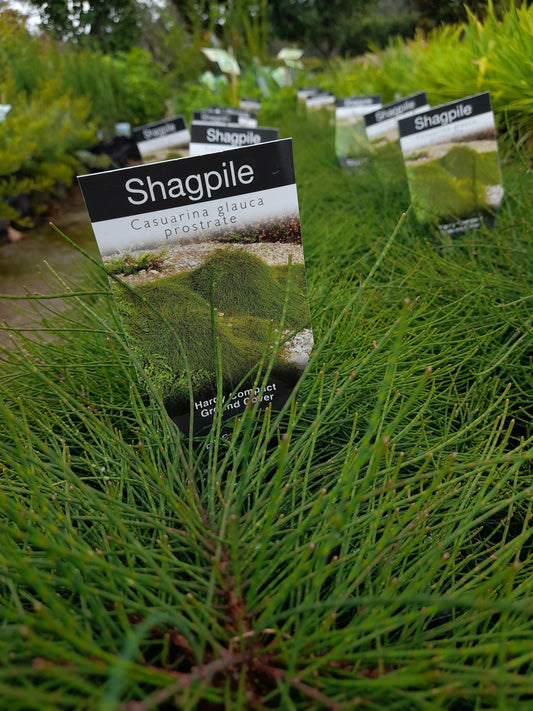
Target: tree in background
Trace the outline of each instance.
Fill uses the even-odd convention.
[[[273,35],[287,41],[296,42],[301,46],[311,46],[326,57],[332,56],[344,42],[347,29],[358,19],[365,16],[373,0],[273,0],[269,5],[271,12],[271,23]]]
[[[452,24],[466,21],[468,14],[468,9],[474,13],[477,17],[482,17],[487,14],[485,13],[490,3],[497,12],[510,6],[509,0],[493,0],[491,4],[489,0],[469,0],[466,2],[463,0],[414,0],[415,8],[420,12],[421,18],[421,25],[427,28],[432,28],[441,24]]]
[[[136,0],[93,0],[89,2],[82,0],[30,0],[31,5],[38,9],[41,15],[44,28],[58,39],[80,42],[91,38],[103,51],[110,52],[129,49],[141,36],[141,10]]]
[[[270,3],[265,0],[170,0],[184,19],[196,43],[201,42],[203,46],[218,42],[226,49],[231,49],[238,59],[249,62],[255,57],[266,62],[266,50],[269,31]]]

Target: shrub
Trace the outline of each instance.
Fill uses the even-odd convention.
[[[345,36],[339,54],[343,56],[351,56],[362,55],[372,47],[382,49],[386,47],[392,37],[398,37],[406,39],[414,38],[420,17],[417,13],[406,13],[398,16],[371,16],[364,19],[360,19],[350,27]]]
[[[530,70],[533,60],[533,6],[525,4],[517,8],[512,5],[498,17],[490,3],[483,21],[469,12],[467,21],[462,25],[443,26],[424,35],[420,32],[412,39],[392,38],[385,49],[375,48],[363,58],[352,60],[337,60],[332,64],[330,73],[322,78],[321,84],[342,96],[369,93],[381,93],[384,103],[393,100],[396,94],[407,95],[422,89],[426,90],[429,102],[434,105],[489,90],[500,130],[507,130],[510,138],[524,144],[533,133],[533,97],[530,90]]]
[[[9,201],[20,193],[27,194],[33,215],[45,210],[47,201],[53,201],[57,183],[69,186],[80,165],[74,154],[76,150],[95,140],[94,130],[88,123],[89,104],[85,99],[76,99],[59,91],[59,81],[55,79],[46,82],[27,99],[23,94],[17,94],[13,100],[13,107],[5,121],[0,124],[0,164],[5,172],[0,178],[0,212],[6,219],[19,220],[19,224],[27,224],[31,221],[29,215],[21,222],[19,212],[9,205]]]

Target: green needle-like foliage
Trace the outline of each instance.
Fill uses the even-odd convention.
[[[377,174],[372,167],[351,176],[338,168],[329,118],[319,114],[308,118],[280,116],[281,135],[292,135],[316,351],[294,398],[281,413],[251,409],[222,427],[219,410],[210,434],[184,437],[164,414],[160,392],[136,367],[108,298],[106,276],[94,273],[81,285],[60,284],[61,302],[28,295],[26,301],[42,309],[42,320],[32,333],[14,332],[2,355],[0,419],[0,697],[5,707],[14,710],[283,709],[457,710],[530,708],[533,691],[533,612],[531,371],[531,235],[533,179],[520,155],[510,156],[504,170],[506,197],[493,231],[483,230],[448,243],[435,242],[411,217],[403,176]],[[228,357],[221,338],[218,359]]]

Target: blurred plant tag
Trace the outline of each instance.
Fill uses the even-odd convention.
[[[154,122],[138,127],[133,130],[132,136],[136,143],[141,156],[146,156],[156,151],[161,149],[186,146],[190,140],[190,135],[182,115],[175,117]]]
[[[305,100],[306,109],[311,111],[326,108],[335,109],[335,95],[331,92],[320,90],[318,92],[306,97]]]
[[[335,105],[335,152],[340,164],[348,170],[359,167],[371,157],[371,149],[365,130],[364,115],[382,107],[380,94],[364,96],[359,96],[337,99]]]
[[[393,174],[404,171],[402,153],[399,139],[398,118],[402,116],[410,116],[429,109],[425,91],[421,91],[414,94],[407,96],[386,104],[380,108],[368,113],[364,117],[366,134],[370,145],[373,158],[386,172]]]
[[[257,126],[257,118],[253,113],[243,108],[223,107],[212,107],[207,109],[193,110],[193,120],[214,123],[223,123],[234,124],[253,128]]]

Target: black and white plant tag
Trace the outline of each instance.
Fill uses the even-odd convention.
[[[371,157],[371,149],[365,130],[364,115],[381,108],[381,95],[366,95],[337,99],[335,106],[335,152],[340,164],[348,170],[359,167]]]
[[[79,181],[103,261],[108,265],[119,260],[134,262],[149,253],[152,265],[111,285],[131,348],[149,379],[160,389],[168,415],[187,432],[191,413],[195,432],[211,424],[217,403],[217,372],[221,382],[224,419],[253,406],[278,409],[285,403],[307,363],[312,341],[291,140],[286,139],[215,153],[81,176]]]
[[[389,103],[374,111],[367,113],[364,117],[366,133],[374,157],[378,163],[388,170],[393,171],[398,167],[403,170],[402,154],[399,139],[398,118],[402,116],[411,116],[429,108],[425,91],[421,91],[414,94]]]
[[[229,148],[249,146],[278,139],[278,129],[263,127],[249,128],[241,126],[207,122],[193,121],[191,125],[191,136],[189,152],[192,156],[221,151]]]
[[[133,130],[132,136],[136,143],[139,152],[143,157],[151,154],[158,150],[183,147],[189,143],[190,135],[185,123],[183,116],[179,115],[169,119],[165,119],[138,127]]]
[[[408,182],[415,214],[422,223],[435,226],[441,231],[452,236],[461,234],[477,228],[483,223],[492,224],[504,194],[499,163],[495,123],[488,91],[438,106],[412,117],[399,119],[400,142],[405,162]]]
[[[262,105],[260,99],[252,97],[242,97],[239,102],[239,108],[250,112],[256,115],[261,109]]]
[[[318,92],[306,97],[305,100],[306,110],[312,111],[326,108],[335,109],[335,95],[331,92],[320,90]]]
[[[254,113],[242,108],[212,107],[207,109],[193,110],[193,121],[198,121],[222,124],[234,124],[240,126],[249,127],[253,128],[257,126],[257,119]]]
[[[302,87],[297,90],[297,98],[298,102],[304,103],[304,105],[309,97],[322,93],[321,87],[313,86],[309,86],[307,87]]]

